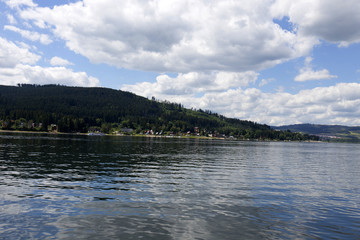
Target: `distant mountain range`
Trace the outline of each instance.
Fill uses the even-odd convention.
[[[338,125],[330,125],[308,124],[294,124],[296,125],[273,126],[271,127],[276,130],[280,130],[284,131],[289,130],[292,132],[299,132],[304,134],[308,134],[320,136],[323,140],[342,141],[360,141],[360,126],[354,126],[354,127]]]

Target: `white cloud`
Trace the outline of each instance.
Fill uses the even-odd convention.
[[[89,76],[84,72],[74,72],[70,69],[63,67],[50,67],[46,68],[38,66],[33,66],[20,64],[12,68],[0,68],[0,85],[15,85],[19,83],[40,84],[40,85],[49,84],[59,84],[71,86],[76,86],[93,87],[99,85],[99,79]]]
[[[301,69],[300,72],[300,74],[296,76],[294,80],[297,81],[301,82],[313,80],[322,80],[326,79],[337,78],[337,76],[335,75],[331,75],[327,69],[323,69],[318,71],[315,71],[311,69]]]
[[[275,81],[275,79],[273,78],[269,78],[271,79],[261,79],[260,84],[259,82],[259,87],[265,86],[266,85],[270,83],[271,82]]]
[[[16,24],[17,22],[13,15],[9,14],[7,14],[7,18],[10,24]]]
[[[360,110],[358,107],[360,103],[360,83],[341,83],[334,86],[304,90],[294,94],[284,92],[270,93],[265,93],[258,89],[252,88],[243,89],[239,88],[215,92],[210,91],[206,92],[201,96],[197,96],[198,91],[190,91],[175,95],[166,91],[161,86],[171,85],[171,80],[159,83],[159,79],[156,83],[143,83],[132,86],[128,85],[124,86],[122,90],[132,91],[140,95],[147,97],[154,96],[159,99],[182,103],[187,107],[209,109],[229,117],[250,120],[271,125],[278,125],[300,123],[337,124],[354,125],[360,125]]]
[[[311,61],[314,60],[310,57],[307,57],[305,60],[305,64],[304,68],[300,69],[300,73],[294,79],[294,81],[302,82],[314,80],[320,80],[336,78],[338,77],[335,75],[331,75],[327,69],[317,70],[319,71],[314,71],[311,67]]]
[[[337,43],[342,46],[360,41],[360,14],[360,2],[356,0],[335,0],[331,1],[323,0],[304,1],[276,0],[233,1],[177,0],[172,1],[162,0],[147,1],[135,0],[125,0],[121,2],[114,0],[86,0],[51,8],[32,7],[20,10],[20,16],[26,20],[33,21],[37,26],[50,29],[56,36],[65,41],[68,48],[85,56],[95,63],[107,63],[118,67],[163,72],[182,72],[180,73],[211,71],[223,71],[238,72],[268,68],[285,61],[309,54],[315,44],[319,44],[321,40]],[[293,32],[285,30],[273,22],[274,17],[281,19],[287,16],[295,28]]]
[[[167,75],[161,75],[156,78],[156,82],[152,83],[146,82],[138,83],[134,85],[124,85],[121,89],[128,91],[134,92],[144,96],[149,97],[156,95],[168,95],[179,96],[190,95],[207,92],[220,92],[231,88],[246,87],[256,82],[258,74],[255,72],[249,71],[241,73],[229,72],[218,72],[204,73],[192,72],[185,74],[180,74],[176,77],[173,78]]]
[[[51,58],[50,63],[53,66],[61,66],[74,65],[73,63],[65,59],[55,56],[56,57]]]
[[[13,31],[18,33],[23,37],[32,41],[38,41],[45,45],[52,43],[52,41],[49,36],[50,35],[45,34],[41,34],[36,32],[32,32],[27,30],[20,29],[14,26],[9,25],[5,25],[4,28],[4,30],[8,30]]]
[[[31,6],[19,9],[19,16],[39,27],[52,31],[55,36],[64,40],[69,49],[86,57],[95,63],[105,63],[119,67],[149,71],[183,73],[216,71],[231,72],[258,71],[297,57],[308,55],[314,46],[324,40],[344,46],[360,41],[360,14],[360,2],[356,0],[349,0],[345,2],[341,0],[317,0],[309,1],[273,0],[238,1],[226,0],[217,1],[195,0],[156,0],[152,1],[136,0],[125,0],[120,2],[115,0],[86,0],[50,8],[37,7],[31,1],[6,1],[9,6]],[[273,22],[274,18],[282,19],[287,16],[295,31],[288,31]],[[325,71],[314,74],[324,75]]]
[[[21,47],[12,42],[10,42],[5,39],[0,37],[0,68],[5,67],[13,67],[18,64],[20,63],[25,64],[33,64],[37,62],[41,57],[40,56],[29,51],[27,48]]]
[[[360,97],[358,94],[360,91],[360,84],[356,83],[342,83],[334,86],[301,91],[296,94],[291,94],[282,92],[276,93],[264,93],[256,89],[248,89],[244,90],[240,89],[228,91],[218,95],[205,95],[201,100],[202,103],[207,103],[203,107],[224,113],[229,116],[251,120],[272,125],[277,125],[299,123],[309,123],[357,125],[360,124],[360,111],[358,107],[360,103]]]
[[[356,0],[349,0],[345,1],[341,0],[307,0],[303,1],[283,0],[276,0],[271,9],[274,16],[280,19],[285,16],[288,16],[291,22],[297,25],[297,31],[299,36],[313,36],[330,42],[339,44],[339,46],[347,46],[352,43],[360,42],[360,30],[358,26],[360,25],[360,1]]]
[[[5,2],[9,7],[14,8],[18,8],[22,6],[32,7],[36,7],[38,5],[32,2],[34,1],[30,0],[5,0]]]
[[[75,52],[85,56],[95,63],[107,63],[118,67],[163,72],[178,72],[182,73],[195,72],[217,71],[240,72],[267,68],[288,60],[294,58],[308,54],[317,40],[312,37],[299,37],[294,33],[283,30],[273,22],[273,17],[268,10],[273,0],[237,1],[225,0],[221,1],[189,0],[173,1],[157,0],[153,1],[127,0],[121,2],[114,0],[86,0],[75,3],[49,8],[29,8],[20,11],[20,15],[23,19],[31,21],[40,27],[48,28],[59,38],[65,40],[67,47]]]
[[[84,72],[74,72],[70,69],[63,67],[54,67],[46,68],[38,66],[33,66],[41,57],[30,52],[26,47],[27,45],[19,46],[0,37],[0,85],[15,85],[18,83],[45,84],[62,84],[74,86],[95,86],[99,85],[99,80],[93,77],[89,76]]]

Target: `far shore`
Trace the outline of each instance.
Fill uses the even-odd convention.
[[[176,135],[165,135],[135,134],[128,135],[126,134],[104,134],[98,135],[96,134],[92,136],[109,136],[120,137],[124,136],[129,137],[139,137],[160,138],[186,138],[207,139],[213,139],[224,140],[227,138],[216,137],[198,136],[182,135],[184,136]],[[49,132],[41,131],[30,131],[10,130],[1,130],[0,128],[0,134],[1,132],[6,133],[15,133],[36,134],[43,134],[58,135],[56,134],[63,135],[75,135],[90,136],[89,133],[70,133],[50,131]]]
[[[307,141],[294,141],[286,140],[282,141],[280,140],[258,139],[239,139],[235,138],[213,137],[204,136],[184,135],[159,135],[133,134],[129,135],[123,134],[125,135],[117,134],[104,134],[102,135],[93,135],[96,136],[101,136],[122,137],[137,137],[158,138],[173,138],[178,139],[176,138],[191,139],[200,139],[213,140],[217,140],[250,141],[271,142],[309,142],[314,143],[325,142],[323,141],[315,141],[311,140]],[[47,132],[43,131],[30,131],[8,130],[4,130],[0,129],[0,133],[9,133],[30,134],[39,134],[60,135],[71,135],[86,136],[90,136],[89,133],[71,133],[59,132],[51,131]]]

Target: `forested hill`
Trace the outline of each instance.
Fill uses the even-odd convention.
[[[22,84],[18,86],[0,86],[0,127],[5,130],[28,130],[70,132],[78,132],[99,131],[106,133],[119,132],[145,134],[189,134],[209,136],[232,136],[244,139],[268,139],[291,140],[309,140],[314,138],[302,134],[272,130],[269,126],[248,121],[228,118],[209,111],[185,109],[181,104],[166,102],[161,102],[154,99],[150,100],[128,92],[104,88],[94,88],[72,87],[53,85],[46,85],[45,86]]]
[[[294,125],[288,125],[276,127],[272,127],[275,129],[280,130],[286,131],[284,130],[289,130],[294,132],[298,132],[315,135],[319,136],[324,139],[338,140],[355,141],[360,141],[360,126],[352,126],[354,127],[339,125],[331,125],[309,124],[296,124]]]

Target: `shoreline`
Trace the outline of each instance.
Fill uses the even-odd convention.
[[[74,133],[54,132],[34,131],[30,131],[10,130],[4,130],[0,129],[0,133],[18,133],[23,134],[21,133],[30,134],[39,134],[60,135],[68,135],[89,136],[98,136],[123,137],[137,137],[158,138],[187,138],[200,139],[204,139],[215,140],[213,139],[222,140],[228,140],[225,138],[208,137],[204,136],[184,136],[172,135],[174,136],[168,135],[146,135],[136,134],[130,135],[110,134],[102,134],[97,135],[97,134],[93,135],[89,135],[89,133]],[[237,139],[231,139],[234,140],[239,140]]]
[[[237,141],[241,141],[268,142],[298,142],[321,143],[328,142],[326,141],[311,141],[313,140],[306,141],[302,141],[280,140],[270,140],[250,139],[246,139],[228,138],[218,137],[196,136],[182,136],[172,135],[174,136],[168,135],[143,135],[139,134],[127,135],[114,134],[94,135],[89,135],[89,133],[71,133],[55,132],[33,131],[8,130],[4,130],[0,129],[0,133],[8,133],[31,134],[35,134],[58,135],[67,135],[80,136],[101,137],[105,136],[116,137],[139,137],[154,138],[158,138],[185,139],[195,139],[214,140]]]

